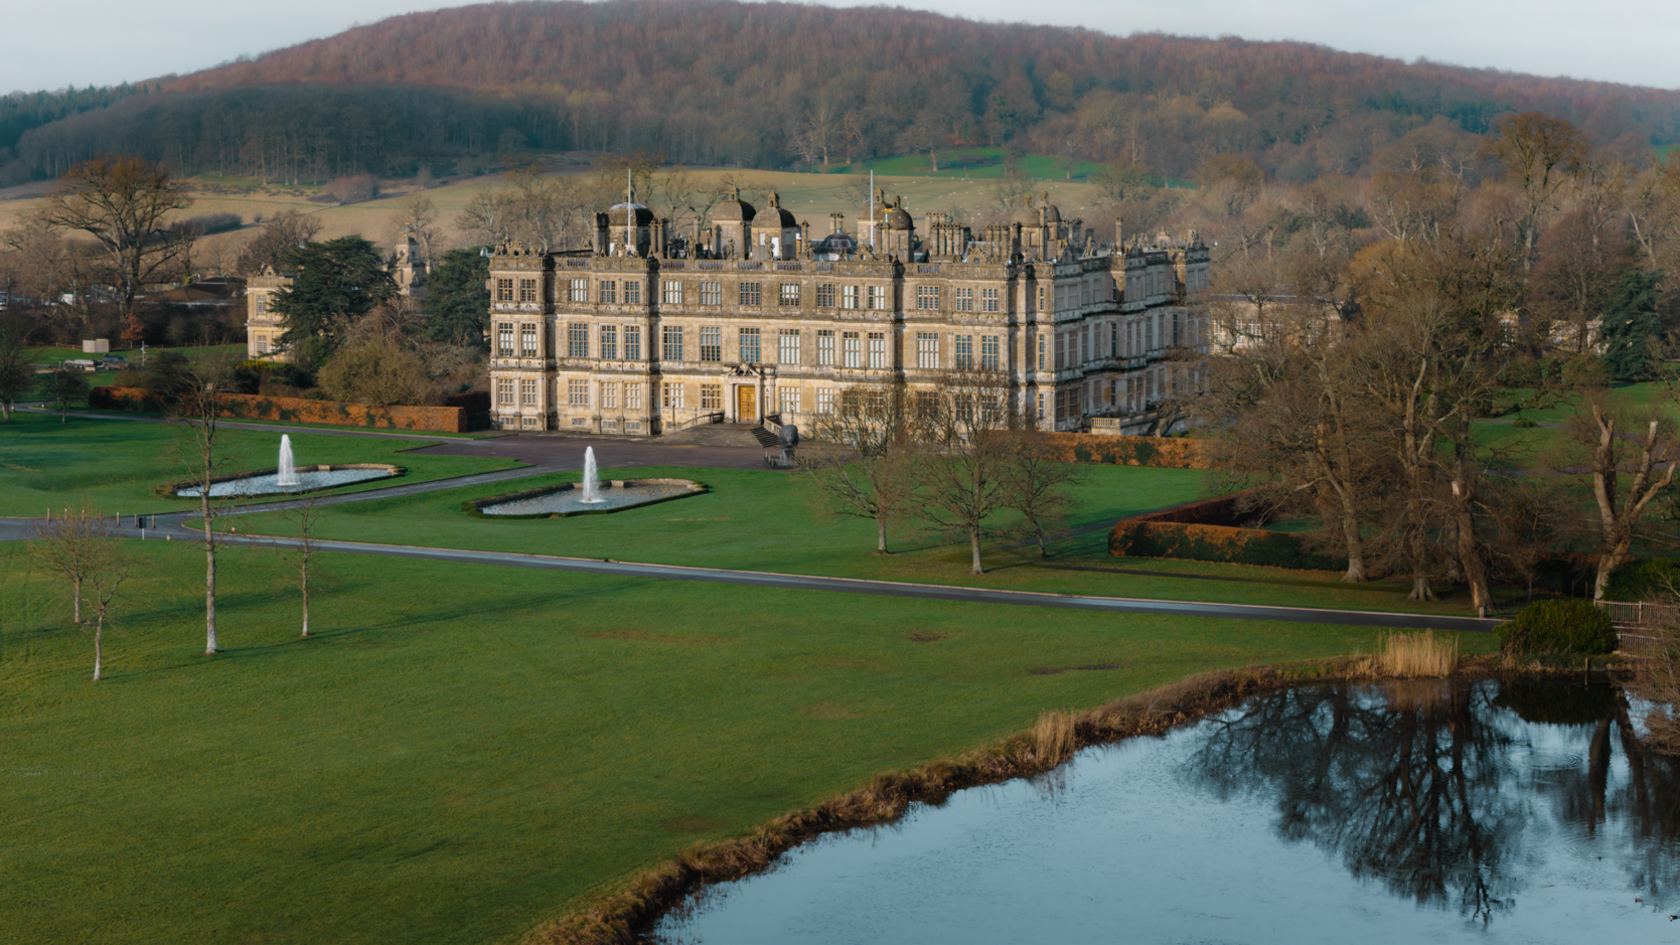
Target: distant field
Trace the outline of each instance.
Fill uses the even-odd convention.
[[[402,189],[372,201],[337,207],[308,201],[318,190],[228,178],[193,178],[202,189],[184,216],[235,212],[249,224],[258,214],[266,217],[287,209],[310,214],[321,220],[321,239],[357,234],[386,246],[396,234],[390,224],[391,214],[421,192],[434,203],[447,246],[458,238],[452,222],[478,192],[505,186],[500,175],[468,179],[420,192],[411,183],[398,185]],[[714,184],[729,176],[778,190],[783,207],[812,225],[813,235],[825,233],[830,212],[845,213],[848,228],[853,227],[863,207],[839,193],[857,183],[854,174],[801,173],[715,168],[692,169],[698,182]],[[927,176],[925,156],[881,161],[875,182],[891,196],[903,195],[906,207],[918,217],[929,211],[978,207],[991,201],[987,187],[1001,171],[977,167],[969,180],[943,170],[939,176]],[[1033,186],[1034,192],[1048,191],[1065,216],[1091,217],[1102,202],[1096,188],[1082,180],[1065,181],[1050,158],[1029,158],[1025,166],[1029,176],[1049,178]],[[200,254],[233,253],[255,230],[251,226],[203,239]],[[0,200],[0,231],[14,225],[25,214],[41,206],[41,199]],[[960,149],[952,154],[976,154],[989,149]],[[252,192],[232,192],[256,184]]]

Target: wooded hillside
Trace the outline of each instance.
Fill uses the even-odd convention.
[[[1090,161],[1126,160],[1160,175],[1189,178],[1213,154],[1243,154],[1279,180],[1301,182],[1327,172],[1358,173],[1378,148],[1441,115],[1480,135],[1499,114],[1537,109],[1577,124],[1601,147],[1617,141],[1629,150],[1680,141],[1680,92],[1547,78],[1343,53],[1312,44],[1140,35],[1122,38],[1080,29],[978,23],[917,11],[693,0],[480,4],[402,16],[203,72],[145,83],[149,92],[25,131],[9,156],[0,148],[0,180],[52,176],[92,153],[119,150],[169,162],[182,172],[205,170],[320,179],[352,171],[410,173],[416,163],[526,150],[657,151],[675,163],[772,167],[815,165],[937,148],[988,145]]]

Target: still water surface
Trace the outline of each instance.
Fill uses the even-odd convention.
[[[1171,942],[1197,943],[1408,942],[1556,943],[1680,941],[1680,798],[1680,763],[1637,750],[1627,696],[1606,684],[1458,681],[1305,687],[1269,694],[1165,736],[1088,749],[1045,778],[961,791],[940,808],[918,806],[899,825],[828,836],[790,852],[774,872],[713,888],[687,916],[666,916],[651,940],[666,943],[862,943]]]

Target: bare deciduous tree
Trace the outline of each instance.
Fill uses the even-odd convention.
[[[314,531],[320,520],[321,511],[316,497],[311,496],[303,499],[282,514],[293,525],[297,533],[296,544],[280,546],[279,553],[281,560],[296,572],[301,600],[301,628],[300,637],[310,637],[310,582],[312,561],[317,549]]]
[[[83,587],[93,576],[109,570],[117,560],[117,541],[112,535],[112,519],[84,503],[75,507],[62,509],[57,517],[50,516],[38,523],[27,546],[31,557],[39,568],[57,576],[70,585],[72,596],[72,623],[83,624],[82,611]]]
[[[1011,472],[1015,454],[1014,443],[1020,420],[1011,399],[1006,377],[993,371],[958,370],[947,373],[932,391],[918,391],[914,411],[924,454],[919,466],[919,509],[923,517],[945,529],[966,535],[971,549],[971,574],[984,574],[981,541],[990,532],[992,518],[1001,510],[1012,507]]]
[[[1571,429],[1575,439],[1591,447],[1589,463],[1596,512],[1599,551],[1594,584],[1594,599],[1602,599],[1612,571],[1626,560],[1639,526],[1652,502],[1673,486],[1680,454],[1680,435],[1670,420],[1655,413],[1637,420],[1595,398],[1589,401]],[[1623,472],[1631,473],[1622,486]]]
[[[102,678],[103,634],[107,626],[113,622],[114,605],[121,586],[129,578],[129,570],[118,553],[114,553],[108,566],[91,574],[89,578],[93,593],[93,605],[95,612],[95,627],[93,632],[95,648],[95,656],[92,680],[97,682]]]
[[[52,189],[42,218],[54,227],[82,231],[92,236],[109,256],[118,275],[120,299],[126,319],[124,338],[138,343],[141,326],[135,307],[135,299],[144,286],[172,267],[190,248],[195,235],[189,228],[174,227],[165,220],[169,215],[190,205],[192,200],[164,167],[135,157],[110,157],[88,160],[74,166]]]
[[[189,432],[184,451],[191,476],[198,493],[206,568],[205,592],[206,612],[206,656],[218,653],[216,598],[216,553],[220,543],[213,524],[219,510],[211,495],[215,479],[228,462],[220,440],[221,395],[229,391],[232,364],[226,358],[210,358],[195,363],[186,373],[186,383],[171,411],[173,417],[183,423]]]
[[[1054,447],[1049,435],[1041,431],[1025,430],[1014,435],[1011,456],[1004,471],[1009,506],[1022,514],[1025,524],[1035,538],[1042,557],[1048,557],[1047,533],[1065,521],[1077,505],[1077,500],[1071,489],[1085,481],[1077,466],[1060,460],[1060,450]]]
[[[916,485],[914,448],[911,441],[905,393],[899,385],[857,385],[847,390],[836,411],[816,414],[811,439],[816,440],[801,450],[798,462],[836,513],[870,520],[876,525],[878,554],[889,554],[888,524],[908,514]]]

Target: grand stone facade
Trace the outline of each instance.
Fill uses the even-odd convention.
[[[1198,240],[1131,240],[1102,243],[1046,202],[1019,207],[1012,222],[975,233],[933,213],[919,230],[906,209],[879,196],[853,238],[837,214],[818,241],[772,196],[762,211],[736,197],[714,207],[709,224],[680,237],[644,207],[629,200],[598,215],[592,249],[559,253],[509,244],[497,247],[490,261],[490,372],[495,423],[505,429],[647,436],[718,421],[809,423],[812,415],[834,409],[849,386],[887,382],[930,388],[943,372],[966,368],[999,371],[1024,412],[1046,429],[1081,430],[1100,416],[1108,427],[1147,429],[1157,403],[1200,382],[1207,323],[1187,299],[1208,286],[1209,252]]]

